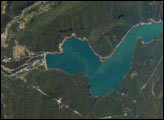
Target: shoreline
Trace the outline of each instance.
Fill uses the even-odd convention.
[[[75,33],[71,33],[73,34],[70,36],[66,36],[60,44],[59,42],[59,53],[58,51],[52,52],[46,52],[42,53],[44,54],[45,67],[47,71],[49,68],[47,67],[46,56],[48,54],[62,54],[63,52],[63,46],[66,41],[74,37],[75,39],[80,40],[84,42],[87,42],[89,46],[95,55],[99,57],[100,61],[101,62],[105,62],[106,60],[111,58],[117,49],[124,40],[126,37],[135,27],[143,25],[150,25],[154,23],[163,23],[163,22],[162,20],[156,21],[152,19],[147,19],[151,21],[146,23],[140,22],[137,24],[132,26],[124,36],[119,43],[118,43],[109,56],[102,57],[101,55],[95,52],[95,51],[89,42],[89,41],[86,37],[80,38],[82,37],[77,37]]]
[[[131,31],[133,29],[136,27],[143,25],[150,25],[154,23],[163,23],[163,21],[162,20],[156,21],[152,20],[154,19],[150,19],[149,18],[150,22],[146,23],[141,22],[137,24],[132,26],[129,30],[124,36],[119,43],[120,44],[116,44],[118,45],[113,49],[112,53],[108,56],[102,57],[101,55],[100,57],[100,61],[103,62],[107,60],[108,59],[110,59],[113,55],[117,49],[124,40],[126,37]],[[105,60],[102,60],[102,58],[105,59]]]
[[[43,61],[44,59],[43,63],[44,61],[43,65],[44,64],[46,70],[48,70],[46,59],[46,54],[42,54],[44,55]]]
[[[63,73],[70,76],[71,74],[71,76],[75,76],[77,74],[73,74],[67,73],[68,72],[61,70],[63,69],[57,68],[52,68],[47,70],[51,71],[55,71]],[[99,98],[101,96],[94,96],[92,93],[90,87],[88,90],[90,96],[95,98]],[[86,75],[84,73],[82,74],[86,77],[89,84],[90,86],[90,84]]]
[[[154,42],[154,39],[152,39],[152,40],[148,42],[144,42],[144,40],[142,40],[142,44],[144,45]]]

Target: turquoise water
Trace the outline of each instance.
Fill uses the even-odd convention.
[[[144,25],[136,27],[130,32],[111,58],[104,62],[100,62],[99,58],[95,55],[89,46],[87,42],[83,42],[74,38],[70,39],[71,40],[66,41],[63,47],[63,54],[59,55],[55,55],[47,54],[46,59],[48,68],[59,68],[64,71],[70,74],[75,74],[79,72],[84,72],[88,79],[91,86],[90,89],[91,89],[91,93],[95,96],[102,96],[114,90],[121,92],[120,87],[120,82],[123,78],[124,75],[128,72],[133,55],[137,39],[141,36],[143,38],[144,42],[148,42],[152,40],[152,38],[160,36],[163,32],[163,23],[155,24],[156,23],[149,25]]]

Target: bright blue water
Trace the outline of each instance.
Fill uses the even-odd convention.
[[[75,39],[73,38],[65,42],[64,46],[63,47],[63,54],[59,55],[53,55],[49,54],[46,56],[47,66],[49,68],[58,68],[66,72],[71,74],[75,74],[79,72],[84,72],[88,79],[91,85],[90,89],[91,89],[92,94],[96,96],[102,96],[107,93],[111,92],[112,90],[116,90],[121,92],[120,89],[120,82],[124,75],[128,72],[133,55],[137,39],[141,36],[145,42],[149,42],[152,38],[160,36],[163,32],[163,23],[155,24],[156,23],[149,25],[144,25],[136,27],[130,32],[111,58],[106,61],[102,63],[99,59],[93,52],[89,46],[87,42],[83,42]]]

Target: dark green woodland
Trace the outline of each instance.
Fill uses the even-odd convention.
[[[17,119],[39,118],[44,119],[51,118],[60,119],[64,118],[71,119],[95,119],[99,118],[136,119],[144,118],[153,119],[163,118],[163,35],[157,37],[151,42],[147,44],[144,44],[142,38],[138,39],[130,68],[128,72],[122,80],[120,86],[122,94],[117,91],[114,91],[101,97],[93,96],[90,91],[90,85],[86,76],[84,73],[80,73],[73,75],[71,75],[56,69],[48,69],[47,71],[43,65],[39,65],[28,71],[24,71],[13,76],[9,76],[4,73],[5,70],[2,66],[17,71],[22,65],[29,64],[37,60],[44,59],[41,55],[45,52],[52,52],[59,51],[59,43],[61,43],[66,36],[71,36],[74,32],[77,37],[86,38],[95,51],[97,53],[102,56],[110,55],[114,49],[119,43],[131,27],[141,22],[150,22],[152,19],[156,21],[163,20],[163,1],[158,1],[154,3],[151,1],[126,1],[116,2],[112,1],[92,2],[80,2],[75,1],[71,2],[57,1],[48,1],[39,3],[35,7],[31,7],[37,2],[29,1],[1,1],[1,115],[1,119]],[[25,49],[24,55],[22,52],[19,59],[14,59],[14,55],[19,52],[14,53],[16,42]],[[8,23],[13,20],[17,15],[16,22],[12,23],[8,30],[8,37],[2,40],[2,34],[4,33]],[[7,62],[2,61],[5,58],[11,58],[11,61]],[[24,28],[19,28],[21,24]],[[23,15],[21,11],[25,11]],[[6,43],[8,47],[4,47]],[[61,99],[61,103],[57,101]]]

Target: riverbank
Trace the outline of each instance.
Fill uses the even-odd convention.
[[[105,62],[106,60],[111,58],[117,49],[124,40],[129,33],[130,33],[132,29],[138,26],[148,24],[148,25],[154,23],[163,23],[163,22],[162,20],[156,21],[152,20],[154,19],[148,19],[151,21],[147,23],[140,22],[139,24],[132,26],[122,39],[119,44],[115,47],[112,53],[108,56],[103,57],[99,54],[95,52],[95,51],[91,45],[86,37],[80,38],[82,37],[77,37],[75,33],[71,33],[73,34],[70,36],[66,36],[60,44],[59,42],[59,53],[58,51],[52,52],[44,52],[41,54],[39,54],[44,56],[44,62],[43,60],[45,68],[47,71],[48,69],[46,59],[46,55],[49,54],[62,54],[63,52],[63,46],[66,41],[72,38],[74,38],[81,41],[87,42],[89,46],[95,55],[98,56],[101,62]],[[147,43],[143,43],[146,44],[150,43],[153,41],[151,41]],[[12,69],[10,72],[13,71]],[[2,68],[2,65],[1,66]]]
[[[163,23],[163,21],[162,20],[156,21],[155,21],[152,19],[150,19],[151,21],[147,23],[145,23],[141,22],[136,25],[132,26],[122,39],[118,45],[117,43],[117,45],[114,49],[112,53],[108,56],[104,57],[100,56],[100,61],[102,62],[106,61],[106,60],[111,58],[115,52],[116,50],[124,40],[126,37],[132,30],[134,28],[141,25],[149,25],[155,23]],[[102,59],[103,59],[103,60],[102,61]]]
[[[149,42],[153,40],[151,39],[158,37],[159,35],[160,37],[163,32],[163,23],[157,24],[156,22],[155,24],[147,25],[143,24],[140,26],[131,28],[124,39],[111,58],[104,62],[100,62],[100,60],[90,48],[88,43],[80,41],[74,38],[71,39],[64,44],[66,40],[66,39],[63,41],[60,47],[61,48],[59,52],[57,53],[61,53],[63,52],[65,53],[61,55],[55,54],[47,54],[46,57],[47,66],[49,70],[55,70],[66,73],[72,75],[76,74],[80,72],[84,73],[87,77],[90,84],[90,89],[93,95],[96,96],[103,96],[108,93],[114,90],[118,91],[118,92],[122,93],[122,91],[120,88],[120,82],[126,75],[127,74],[132,63],[132,59],[134,54],[134,52],[138,38],[143,37],[141,38],[145,41],[143,42]]]
[[[134,28],[141,25],[149,25],[155,23],[163,23],[163,22],[162,20],[156,21],[152,19],[148,19],[151,21],[147,23],[145,23],[141,22],[137,24],[132,26],[124,36],[119,43],[120,44],[116,44],[118,45],[113,49],[112,53],[108,56],[106,56],[104,57],[97,53],[96,52],[93,48],[89,42],[89,40],[85,37],[81,38],[83,37],[77,37],[75,33],[71,33],[73,34],[70,36],[66,36],[60,44],[59,42],[59,52],[55,51],[56,52],[44,52],[45,66],[46,70],[48,70],[46,60],[46,54],[62,54],[63,52],[63,46],[66,41],[72,38],[76,38],[75,39],[87,42],[89,46],[95,55],[99,57],[100,61],[101,62],[105,62],[106,60],[111,58],[117,49],[124,40],[126,37],[132,30]]]

